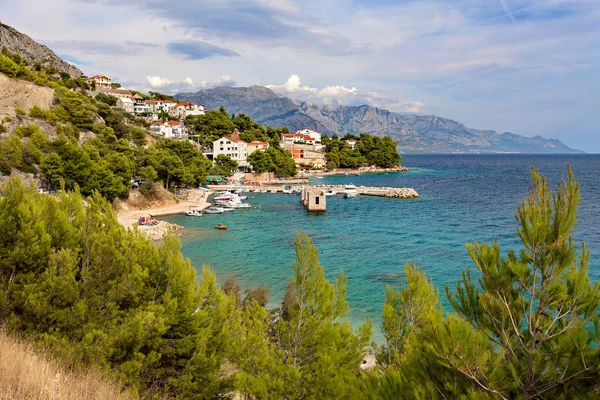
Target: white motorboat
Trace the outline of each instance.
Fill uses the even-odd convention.
[[[240,200],[245,200],[249,197],[245,195],[243,196],[239,196]]]
[[[281,192],[284,194],[291,194],[293,193],[291,189],[285,189]]]
[[[205,214],[222,214],[224,211],[224,209],[220,207],[211,207],[205,210],[204,211]]]
[[[279,191],[277,189],[273,189],[269,192],[273,193],[277,193]]]
[[[346,185],[344,189],[343,194],[345,198],[352,198],[358,196],[359,193],[354,185]]]
[[[203,213],[198,210],[188,210],[184,213],[188,216],[197,217],[201,217]]]
[[[228,202],[220,205],[228,211],[240,208],[249,208],[252,206],[251,205],[246,203]]]
[[[325,192],[325,196],[333,196],[337,194],[337,191],[333,190],[334,189],[330,189]]]

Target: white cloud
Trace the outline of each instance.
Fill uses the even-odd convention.
[[[219,77],[213,81],[207,81],[195,82],[192,78],[188,77],[180,81],[168,79],[168,78],[157,76],[147,76],[147,82],[150,87],[144,89],[149,90],[159,90],[170,94],[180,92],[187,92],[219,86],[233,86],[236,82],[230,75],[224,75]]]
[[[298,100],[308,101],[314,103],[336,105],[361,105],[365,104],[380,108],[386,109],[396,112],[405,112],[418,113],[423,111],[424,104],[418,101],[400,100],[381,95],[374,92],[361,92],[355,87],[350,88],[343,86],[327,86],[322,88],[318,88],[302,85],[299,75],[292,74],[286,82],[280,85],[265,85],[272,90]]]

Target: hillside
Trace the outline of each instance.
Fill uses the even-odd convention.
[[[54,95],[54,89],[38,85],[22,80],[12,79],[0,72],[0,120],[8,115],[14,118],[15,114],[15,108],[20,108],[28,110],[36,106],[46,109],[50,108]]]
[[[5,47],[12,52],[20,55],[27,62],[31,64],[38,62],[45,66],[52,66],[61,72],[65,72],[73,76],[82,76],[83,72],[75,66],[65,61],[56,55],[51,49],[44,45],[38,43],[28,36],[7,25],[0,23],[0,48]]]
[[[224,105],[230,113],[243,113],[260,123],[275,127],[287,126],[293,131],[306,128],[313,129],[327,134],[366,133],[382,136],[388,135],[398,142],[399,151],[406,152],[450,153],[576,153],[580,151],[572,149],[555,139],[548,139],[538,136],[531,138],[511,133],[499,134],[492,130],[480,130],[469,128],[457,121],[432,115],[409,115],[396,113],[366,105],[358,106],[342,106],[320,105],[293,100],[279,95],[265,87],[253,86],[239,88],[221,87],[203,90],[193,93],[182,93],[174,96],[182,100],[197,102],[209,108],[218,108]]]

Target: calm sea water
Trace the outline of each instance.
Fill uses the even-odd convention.
[[[600,155],[537,156],[525,155],[406,155],[403,162],[411,172],[354,176],[335,176],[314,180],[314,183],[349,184],[374,186],[413,187],[422,197],[409,200],[368,197],[350,199],[328,197],[326,214],[309,214],[302,207],[299,196],[278,194],[251,194],[248,201],[254,206],[251,210],[194,218],[179,216],[168,217],[168,221],[190,228],[182,239],[182,250],[198,270],[203,263],[212,266],[221,280],[234,273],[243,284],[271,286],[271,304],[280,302],[292,270],[294,237],[299,230],[308,232],[320,252],[320,260],[332,280],[342,267],[348,277],[347,298],[350,304],[349,320],[358,325],[365,317],[375,321],[377,335],[386,284],[402,285],[402,265],[413,260],[424,268],[440,291],[443,303],[447,304],[443,295],[445,284],[454,289],[463,269],[475,269],[465,249],[465,242],[497,240],[504,249],[521,247],[516,235],[515,207],[530,189],[530,169],[534,164],[554,187],[559,180],[566,177],[567,165],[570,164],[581,187],[582,201],[578,212],[579,220],[574,237],[578,241],[584,240],[592,253],[590,273],[594,281],[600,279]],[[227,232],[213,229],[220,222],[229,226]]]

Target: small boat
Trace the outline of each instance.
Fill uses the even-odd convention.
[[[352,198],[358,196],[359,193],[354,185],[346,185],[344,189],[343,194],[345,198]]]
[[[205,210],[204,211],[205,214],[222,214],[224,211],[224,209],[219,207],[211,207]]]
[[[337,191],[333,190],[334,189],[329,189],[329,190],[325,192],[325,196],[333,196],[337,194]]]
[[[285,189],[281,192],[284,194],[292,194],[292,190],[290,189]]]
[[[227,228],[227,226],[225,225],[216,225],[215,228],[218,229],[226,230]]]
[[[235,211],[235,208],[228,208],[225,206],[223,206],[223,212],[228,212]]]
[[[203,213],[198,210],[187,210],[186,212],[185,210],[185,215],[195,217],[201,217]]]
[[[321,176],[317,176],[314,178],[319,179],[323,179],[323,177]]]
[[[279,191],[277,189],[273,189],[269,192],[273,193],[277,193]]]
[[[241,200],[245,200],[249,197],[245,195],[243,196],[239,196],[239,199]]]

